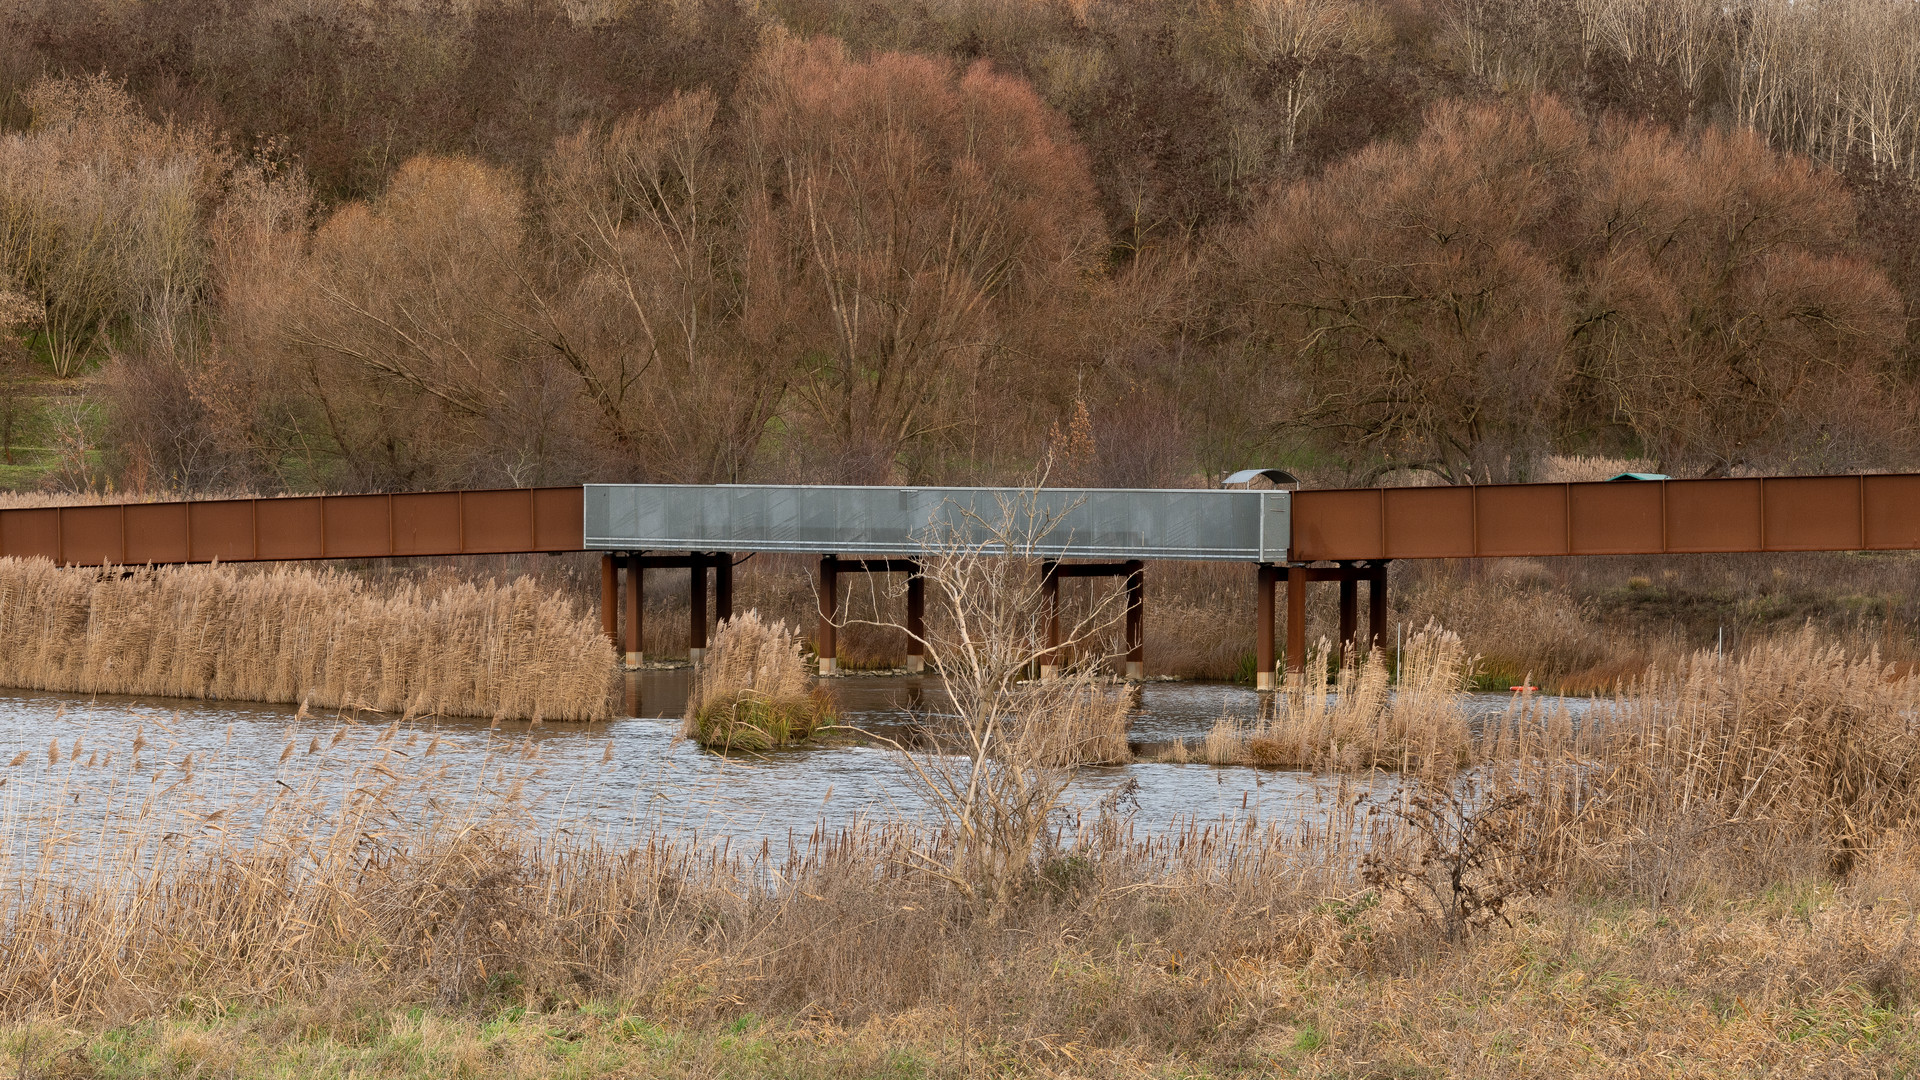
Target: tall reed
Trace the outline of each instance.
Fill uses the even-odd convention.
[[[1841,873],[1884,838],[1915,825],[1920,799],[1920,678],[1900,677],[1871,650],[1856,657],[1808,629],[1791,638],[1763,640],[1737,657],[1702,650],[1671,669],[1652,668],[1576,725],[1549,725],[1511,748],[1512,782],[1537,794],[1542,820],[1535,825],[1555,857],[1574,870],[1581,864],[1616,871],[1690,847],[1741,847],[1757,862],[1795,850],[1814,851]]]
[[[0,559],[0,685],[65,692],[168,696],[377,709],[385,712],[571,721],[601,720],[612,714],[617,678],[610,645],[573,602],[522,578],[505,585],[456,583],[432,592],[412,583],[375,589],[343,571],[280,567],[250,572],[216,566],[101,571],[58,568],[45,559]]]
[[[1305,673],[1274,697],[1267,709],[1251,720],[1223,716],[1206,736],[1199,755],[1213,765],[1242,764],[1348,771],[1376,768],[1449,772],[1473,761],[1477,744],[1460,700],[1473,666],[1458,636],[1431,625],[1408,641],[1401,652],[1397,682],[1389,689],[1389,668],[1381,654],[1347,655],[1334,672],[1330,645],[1323,640],[1313,649]],[[1183,746],[1164,756],[1187,761],[1195,752]]]
[[[762,620],[757,611],[748,611],[721,624],[697,672],[682,728],[683,735],[711,748],[761,750],[807,739],[819,724],[832,720],[831,698],[813,686],[796,634],[782,622]]]

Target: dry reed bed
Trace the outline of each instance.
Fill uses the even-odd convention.
[[[1181,742],[1153,749],[1151,760],[1175,763],[1201,761],[1215,765],[1250,765],[1349,772],[1382,769],[1401,771],[1449,771],[1469,764],[1481,747],[1461,701],[1474,665],[1458,635],[1431,625],[1404,643],[1397,678],[1389,691],[1390,669],[1381,654],[1346,656],[1334,673],[1328,643],[1323,640],[1313,649],[1304,674],[1289,683],[1256,718],[1222,717],[1197,747]]]
[[[58,568],[45,559],[0,559],[0,685],[54,691],[241,700],[412,713],[566,721],[605,720],[612,712],[617,683],[611,646],[573,602],[522,578],[505,585],[456,583],[432,591],[412,583],[377,590],[341,571],[282,567],[253,571],[214,566],[96,571]]]
[[[1516,927],[1449,946],[1392,903],[1373,903],[1353,880],[1357,857],[1391,827],[1350,812],[1357,789],[1334,784],[1323,820],[1276,826],[1195,825],[1144,841],[1111,815],[1035,852],[1033,881],[1010,908],[986,918],[909,857],[941,837],[898,825],[810,837],[785,861],[730,858],[643,833],[531,829],[518,783],[542,767],[536,743],[502,740],[481,765],[479,786],[457,788],[430,736],[393,725],[290,746],[268,782],[250,790],[211,789],[154,745],[138,752],[123,734],[91,738],[85,755],[42,756],[6,769],[8,859],[0,883],[0,1016],[82,1027],[179,1016],[183,1003],[220,1003],[213,1017],[280,1008],[300,1040],[361,1031],[381,1011],[435,1005],[451,1030],[472,1010],[518,1004],[559,1030],[574,1006],[611,1000],[650,1023],[725,1030],[745,1017],[791,1018],[810,1047],[864,1034],[923,1051],[958,1042],[1036,1075],[1136,1074],[1146,1062],[1177,1072],[1446,1073],[1521,1075],[1545,1059],[1572,1077],[1706,1062],[1707,1071],[1762,1065],[1857,1072],[1889,1059],[1904,1021],[1875,1001],[1915,985],[1915,957],[1903,945],[1920,842],[1884,842],[1862,860],[1842,895],[1788,880],[1779,904],[1673,903],[1659,913],[1541,898]],[[116,801],[118,828],[106,850],[79,845],[67,792]],[[196,1012],[200,1053],[217,1034]],[[932,1075],[963,1074],[966,1052]],[[1702,1003],[1740,1000],[1716,1017]]]

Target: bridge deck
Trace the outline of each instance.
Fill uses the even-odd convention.
[[[1920,549],[1920,474],[1257,492],[1208,490],[1050,489],[1036,503],[1060,518],[1033,553],[1054,558],[1207,559],[1274,563],[1418,558]],[[928,523],[963,524],[961,507],[991,519],[1021,494],[1013,489],[759,486],[593,485],[579,487],[155,502],[0,510],[0,556],[43,556],[65,565],[127,565],[612,550],[783,551],[868,556],[915,556]]]
[[[713,574],[719,619],[731,613],[731,560],[718,553],[764,551],[820,554],[821,670],[832,671],[835,582],[839,573],[882,570],[923,551],[923,539],[957,536],[982,543],[985,523],[1035,513],[1053,523],[1025,552],[1045,558],[1049,577],[1075,572],[1057,559],[1206,559],[1256,562],[1256,672],[1261,688],[1274,686],[1276,589],[1285,581],[1286,667],[1298,673],[1305,666],[1305,590],[1310,580],[1340,582],[1340,639],[1359,645],[1357,585],[1369,584],[1369,639],[1384,645],[1386,561],[1419,558],[1920,549],[1920,474],[1270,492],[1205,490],[1011,489],[627,485],[117,504],[0,510],[0,556],[43,556],[68,566],[83,566],[602,551],[603,629],[637,662],[641,640],[638,583],[648,565],[689,570],[690,652],[702,652],[709,622],[706,581]],[[1129,674],[1141,671],[1142,572],[1127,563]],[[619,619],[622,568],[627,584],[626,619]],[[685,557],[642,556],[645,551],[686,551]],[[908,626],[918,625],[918,609],[910,598]]]

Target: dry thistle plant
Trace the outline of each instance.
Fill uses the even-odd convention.
[[[756,611],[749,611],[720,624],[695,675],[681,734],[705,746],[720,749],[762,750],[804,740],[821,724],[833,722],[834,712],[830,697],[813,686],[797,635],[782,622],[765,622]]]
[[[1468,777],[1461,781],[1416,777],[1397,795],[1368,799],[1369,813],[1386,817],[1389,827],[1375,832],[1371,849],[1362,860],[1362,880],[1374,889],[1400,896],[1410,909],[1439,928],[1446,940],[1456,942],[1496,921],[1512,926],[1505,909],[1514,901],[1546,892],[1551,885],[1536,854],[1539,838],[1526,814],[1533,797],[1524,791],[1489,792],[1481,778]]]

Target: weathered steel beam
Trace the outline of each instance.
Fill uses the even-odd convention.
[[[570,487],[141,503],[0,510],[0,556],[45,557],[65,566],[129,565],[585,551],[583,488]]]
[[[1330,560],[1845,550],[1908,550],[1920,548],[1920,474],[1746,478],[1301,491],[1293,493],[1290,559],[1303,562]]]

